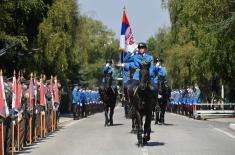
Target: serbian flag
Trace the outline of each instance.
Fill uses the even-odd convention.
[[[40,80],[40,104],[41,106],[45,106],[45,89],[42,77]]]
[[[49,88],[52,98],[52,103],[54,109],[54,101],[53,88],[53,77],[51,77],[50,83],[50,87]]]
[[[17,112],[21,104],[21,99],[23,91],[22,92],[22,87],[20,79],[20,75],[17,80],[16,86],[17,84],[16,89],[16,95],[15,108]]]
[[[2,71],[0,71],[0,116],[2,116],[4,118],[8,116],[9,116],[9,111],[8,106],[6,100],[5,93],[4,84],[3,80]]]
[[[124,51],[124,50],[129,52],[133,52],[137,47],[136,43],[135,43],[133,31],[131,27],[130,28],[130,24],[126,14],[126,10],[124,6],[123,12],[122,23],[121,29],[120,46],[120,50]]]
[[[37,87],[38,83],[37,85],[37,80],[38,79],[34,78],[34,91],[35,101],[36,103],[37,97]]]
[[[29,86],[29,90],[30,104],[30,110],[33,110],[34,106],[34,94],[35,94],[34,90],[34,86],[33,79],[31,78]]]
[[[54,87],[54,101],[55,103],[59,103],[59,97],[58,84],[57,78],[55,76],[54,84],[55,82]]]
[[[13,77],[12,91],[12,109],[15,109],[16,105],[16,98],[17,88],[17,84],[15,74]]]

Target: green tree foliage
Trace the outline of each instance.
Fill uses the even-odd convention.
[[[84,85],[91,87],[95,84],[97,86],[102,76],[102,69],[106,59],[109,58],[114,58],[116,61],[118,58],[118,51],[117,53],[118,45],[118,40],[114,39],[114,33],[107,29],[107,27],[103,25],[100,21],[89,18],[89,17],[84,16],[80,18],[79,27],[79,34],[77,42],[77,44],[75,45],[79,46],[80,56],[78,57],[79,61],[80,69],[79,74],[84,78],[81,78],[81,83]]]
[[[208,1],[202,0],[165,0],[164,3],[168,5],[171,21],[171,28],[169,29],[165,28],[161,29],[154,37],[149,39],[155,55],[165,58],[165,64],[169,73],[169,80],[173,88],[181,88],[188,85],[192,85],[196,83],[199,85],[203,92],[210,94],[212,85],[211,84],[215,75],[219,75],[220,79],[220,84],[228,85],[228,89],[232,89],[234,87],[234,83],[235,75],[234,68],[235,70],[234,51],[234,34],[234,19],[231,15],[230,10],[230,4],[228,0],[212,0]]]
[[[1,58],[0,67],[5,69],[6,75],[12,75],[13,69],[22,70],[27,74],[33,71],[36,71],[38,75],[43,72],[49,77],[52,75],[58,75],[65,83],[70,82],[80,83],[83,85],[91,87],[95,85],[97,86],[102,75],[102,68],[105,63],[106,58],[111,58],[118,59],[118,40],[114,39],[114,33],[111,31],[99,21],[86,16],[79,13],[79,7],[77,4],[76,0],[7,0],[3,1],[0,1],[0,49],[10,47],[12,44],[19,43],[19,45],[7,51],[7,53],[0,57]]]
[[[15,69],[26,68],[30,68],[31,64],[31,58],[29,54],[34,46],[38,31],[38,24],[42,22],[44,16],[46,15],[48,7],[51,3],[49,1],[37,0],[9,0],[5,1],[0,1],[0,49],[9,47],[13,44],[17,43],[21,44],[17,48],[8,50],[6,54],[1,57],[1,67],[3,67],[7,73],[12,72],[15,67]],[[23,56],[19,57],[19,51]]]

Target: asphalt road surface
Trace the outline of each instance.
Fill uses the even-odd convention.
[[[34,145],[25,149],[21,154],[34,155],[172,155],[235,155],[235,132],[228,128],[228,123],[196,120],[182,116],[170,113],[166,113],[166,125],[155,125],[152,121],[152,130],[150,142],[142,148],[138,148],[136,135],[130,133],[131,127],[131,120],[124,117],[123,107],[117,106],[114,115],[114,126],[104,127],[104,113],[101,113],[93,115],[81,120],[72,120],[62,124],[61,129]]]

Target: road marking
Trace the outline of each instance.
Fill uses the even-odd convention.
[[[69,122],[71,123],[64,125],[67,127],[68,127],[78,122],[75,121],[73,122]]]
[[[140,149],[142,150],[143,155],[148,155],[148,150],[149,149],[145,148]]]
[[[68,127],[74,125],[76,123],[81,122],[87,119],[88,118],[82,118],[84,119],[74,120],[73,121],[69,123],[64,125],[66,127]]]
[[[214,129],[217,130],[217,131],[222,133],[230,137],[231,138],[235,139],[235,136],[232,134],[221,129],[215,127],[211,125],[208,126],[210,126]]]

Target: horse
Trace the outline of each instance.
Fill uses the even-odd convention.
[[[117,87],[112,85],[113,81],[112,77],[110,73],[106,73],[104,77],[104,82],[99,88],[99,92],[101,99],[102,100],[104,104],[105,116],[105,125],[103,126],[108,126],[108,125],[112,126],[113,124],[113,119],[114,109],[116,104],[117,92]],[[108,114],[109,112],[109,116],[108,118]],[[110,108],[110,113],[109,111]]]
[[[170,97],[171,93],[170,87],[166,86],[165,81],[163,77],[159,77],[159,81],[157,87],[157,100],[155,110],[155,116],[156,114],[155,120],[155,124],[159,124],[157,123],[164,124],[165,122],[165,114],[167,103]]]
[[[134,109],[136,118],[137,130],[137,135],[138,145],[139,147],[145,145],[150,140],[151,126],[152,109],[153,97],[153,91],[151,88],[150,78],[149,71],[150,67],[150,63],[141,65],[140,66],[139,70],[138,68],[139,73],[139,77],[140,81],[134,81],[132,82],[137,82],[133,88],[131,87],[128,92],[129,94],[130,103]],[[144,135],[142,138],[143,131],[143,127],[142,129],[143,123],[143,116],[145,116],[144,129]]]

